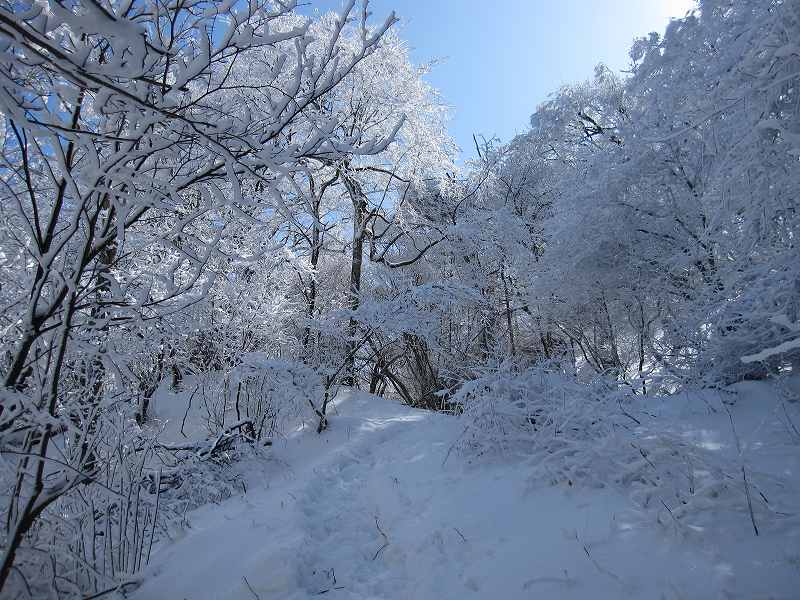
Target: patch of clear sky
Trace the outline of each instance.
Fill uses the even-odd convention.
[[[444,102],[451,107],[450,133],[462,150],[462,159],[474,156],[473,133],[506,141],[525,130],[536,107],[563,84],[585,80],[592,75],[595,65],[601,62],[618,72],[629,68],[628,51],[633,40],[652,31],[663,32],[670,18],[682,17],[695,5],[693,0],[372,0],[369,5],[373,22],[382,22],[393,9],[401,20],[398,27],[411,49],[412,60],[417,64],[438,61],[426,79],[440,91]],[[342,0],[301,0],[303,13],[341,9]]]

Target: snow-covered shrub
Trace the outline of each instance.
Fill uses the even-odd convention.
[[[148,563],[153,543],[159,540],[177,514],[159,500],[159,490],[149,484],[155,459],[156,439],[143,433],[125,412],[111,409],[97,419],[87,460],[94,467],[83,481],[60,496],[47,506],[19,548],[14,569],[8,584],[9,597],[30,598],[80,598],[126,585]],[[68,457],[81,450],[73,445],[74,432],[67,428],[57,441],[64,455]],[[13,471],[4,460],[0,477],[5,492],[13,482]],[[54,460],[46,468],[46,480],[57,478],[59,463]]]
[[[543,452],[557,458],[563,455],[555,452],[569,446],[580,446],[609,434],[614,425],[603,398],[590,398],[590,388],[557,372],[541,367],[537,367],[518,372],[503,367],[493,370],[486,370],[474,379],[464,382],[451,398],[451,403],[460,407],[465,426],[457,446],[462,453],[491,459],[498,454],[520,458]]]
[[[503,369],[483,373],[479,378],[465,383],[454,396],[453,401],[463,405],[465,426],[455,448],[471,459],[492,460],[500,454],[530,464],[530,486],[553,485],[571,487],[614,487],[631,497],[632,509],[628,518],[653,519],[684,533],[689,525],[703,526],[708,511],[724,511],[766,526],[779,527],[782,519],[793,514],[791,508],[768,502],[764,490],[775,484],[768,475],[748,470],[745,464],[676,431],[665,430],[648,403],[669,403],[669,399],[637,396],[611,382],[600,379],[584,384],[541,367],[516,373]],[[719,407],[712,410],[726,411],[726,405],[716,400]]]
[[[261,353],[251,353],[241,356],[241,363],[224,373],[214,371],[198,374],[194,379],[196,386],[193,395],[195,408],[202,416],[208,434],[213,436],[236,423],[245,423],[246,434],[258,441],[282,434],[311,416],[325,394],[324,377],[319,371],[297,361],[275,360]]]
[[[299,362],[274,360],[257,353],[252,353],[244,356],[241,364],[233,370],[226,382],[226,392],[237,418],[252,420],[255,437],[259,440],[263,438],[286,433],[288,427],[297,425],[300,420],[313,414],[313,407],[320,403],[325,392],[323,377],[319,372]]]
[[[151,492],[160,488],[160,501],[166,527],[163,533],[168,536],[179,535],[187,526],[186,512],[207,504],[221,502],[229,498],[246,492],[246,475],[264,464],[269,446],[253,443],[245,435],[232,437],[222,450],[206,455],[190,443],[183,446],[164,444],[157,448],[159,462],[157,467],[149,470],[147,485]],[[211,438],[213,443],[218,438]]]
[[[504,368],[486,372],[479,377],[463,384],[453,396],[451,402],[463,407],[463,416],[467,423],[459,444],[462,450],[483,455],[499,452],[515,455],[545,451],[549,460],[559,458],[563,454],[574,455],[581,447],[613,434],[615,430],[633,423],[620,403],[623,396],[603,380],[590,384],[582,384],[563,374],[541,366],[537,366],[517,373]]]

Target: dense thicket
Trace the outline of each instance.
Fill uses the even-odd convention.
[[[632,74],[622,82],[600,67],[592,82],[563,89],[533,115],[531,131],[510,144],[513,160],[548,169],[555,185],[536,189],[551,201],[543,265],[526,278],[526,295],[533,294],[539,315],[597,371],[607,370],[643,389],[650,378],[679,384],[691,379],[714,383],[764,376],[798,364],[796,350],[798,286],[798,98],[797,87],[800,13],[796,4],[780,2],[703,2],[695,15],[671,23],[663,37],[638,40],[631,50]]]
[[[518,398],[520,385],[502,386],[504,378],[530,382],[532,369],[584,381],[602,375],[634,394],[669,392],[691,383],[714,385],[790,372],[800,367],[800,254],[797,250],[800,141],[800,5],[782,0],[703,0],[694,13],[633,44],[631,73],[622,79],[600,65],[591,81],[561,88],[533,114],[529,130],[508,143],[476,142],[480,158],[457,170],[442,103],[392,28],[394,17],[376,26],[350,2],[340,15],[300,16],[293,1],[76,2],[1,2],[0,333],[3,559],[0,588],[67,596],[115,588],[140,569],[175,511],[203,501],[203,492],[171,498],[170,490],[209,478],[207,462],[239,438],[256,443],[304,419],[325,430],[328,404],[342,384],[395,396],[412,405],[457,412],[487,396]],[[162,444],[149,403],[166,389],[186,390],[204,410],[210,442]]]

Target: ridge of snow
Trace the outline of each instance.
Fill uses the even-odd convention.
[[[182,538],[159,548],[135,600],[163,598],[253,600],[310,598],[322,594],[331,599],[550,598],[792,598],[800,586],[800,546],[797,528],[754,536],[748,520],[724,514],[710,527],[689,526],[679,536],[662,526],[630,517],[635,509],[622,489],[540,485],[530,480],[531,466],[521,462],[488,465],[471,462],[448,452],[463,429],[458,419],[355,393],[337,401],[329,431],[318,437],[310,427],[276,443],[268,470],[273,478],[251,487],[244,496],[193,511],[188,532]],[[779,446],[764,446],[770,439],[791,434],[778,421],[778,413],[759,406],[752,396],[763,396],[763,387],[744,388],[732,410],[743,446],[765,452],[764,464],[791,479],[799,466],[796,449],[787,462],[782,437]],[[700,398],[685,396],[661,403],[659,418],[702,447],[723,453],[732,451],[727,413],[709,410]]]

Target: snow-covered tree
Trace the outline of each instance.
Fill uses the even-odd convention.
[[[114,453],[100,443],[101,419],[116,404],[109,399],[128,390],[114,335],[134,334],[163,358],[165,337],[149,324],[203,300],[214,283],[226,236],[283,208],[282,195],[289,175],[311,157],[326,161],[383,151],[393,136],[354,129],[346,134],[315,110],[316,103],[342,83],[352,70],[373,52],[395,20],[392,15],[378,28],[368,25],[366,9],[352,27],[360,33],[345,44],[341,33],[351,18],[353,1],[322,31],[312,31],[312,21],[293,17],[294,2],[217,3],[101,2],[6,2],[0,6],[3,135],[2,191],[2,402],[0,419],[3,441],[18,457],[7,473],[6,530],[0,588],[7,582],[21,543],[51,505],[79,486],[91,483]],[[269,57],[257,83],[242,76],[255,52]]]

